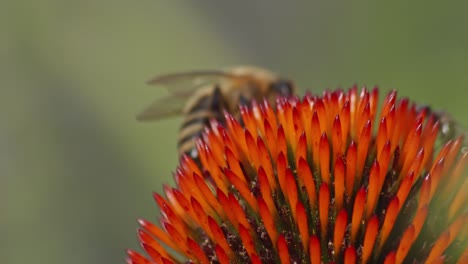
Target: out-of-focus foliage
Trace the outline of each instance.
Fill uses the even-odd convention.
[[[322,88],[347,87],[355,83],[379,86],[385,90],[398,87],[400,95],[409,96],[422,103],[448,110],[466,126],[468,122],[468,30],[467,4],[462,1],[441,2],[399,1],[384,5],[374,2],[330,1],[326,2],[298,1],[137,1],[12,1],[3,2],[0,12],[0,169],[0,257],[2,263],[122,263],[125,247],[137,248],[135,232],[137,217],[154,219],[156,212],[151,196],[151,191],[160,191],[162,183],[170,183],[177,161],[175,147],[180,117],[151,124],[138,124],[133,114],[165,92],[159,88],[145,86],[144,81],[156,74],[190,69],[217,68],[240,64],[256,64],[272,69],[294,79],[303,88],[319,92]]]

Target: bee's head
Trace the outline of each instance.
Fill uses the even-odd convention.
[[[271,83],[270,87],[270,91],[275,94],[279,96],[283,96],[286,97],[293,95],[295,91],[294,86],[292,82],[286,79],[280,79],[276,81]]]

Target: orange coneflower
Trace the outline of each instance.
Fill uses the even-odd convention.
[[[184,155],[175,174],[177,188],[165,187],[165,198],[156,193],[154,197],[161,210],[160,226],[140,219],[139,239],[147,256],[128,250],[128,263],[366,263],[468,263],[467,172],[468,153],[462,150],[465,143],[462,136],[456,135],[448,141],[439,136],[440,119],[427,108],[417,106],[406,98],[398,99],[395,91],[388,94],[382,107],[378,109],[378,89],[360,91],[355,87],[347,91],[327,91],[320,97],[307,95],[301,100],[294,98],[279,98],[275,110],[266,102],[241,108],[242,124],[227,113],[225,126],[213,121],[197,144],[199,162]]]

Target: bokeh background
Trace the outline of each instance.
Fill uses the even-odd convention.
[[[450,112],[464,125],[468,125],[468,21],[466,1],[393,1],[384,5],[375,1],[255,1],[160,1],[156,0],[128,1],[69,1],[63,0],[19,1],[2,1],[0,13],[0,263],[123,263],[126,248],[138,248],[136,237],[136,218],[156,219],[157,211],[151,195],[153,191],[160,191],[163,183],[172,184],[172,173],[176,166],[176,141],[180,117],[148,124],[136,123],[134,115],[153,100],[165,94],[164,89],[145,86],[145,81],[156,74],[193,69],[209,69],[241,64],[261,65],[291,78],[302,88],[318,92],[326,88],[348,87],[356,83],[360,85],[380,85],[383,96],[389,89],[398,88],[399,94]]]

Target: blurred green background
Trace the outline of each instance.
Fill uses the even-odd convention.
[[[156,74],[193,69],[209,69],[241,64],[261,65],[294,79],[304,89],[319,91],[325,88],[348,87],[355,83],[380,86],[384,95],[389,89],[398,88],[400,94],[451,112],[466,126],[468,122],[467,110],[468,84],[468,1],[397,1],[385,5],[374,2],[329,1],[325,2],[305,1],[176,1],[67,1],[63,0],[21,1],[2,1],[0,12],[0,121],[0,263],[123,263],[125,248],[138,249],[135,218],[156,219],[157,211],[151,195],[152,191],[161,191],[162,182],[172,184],[172,173],[176,166],[176,142],[180,117],[148,124],[136,123],[134,115],[153,100],[165,94],[163,89],[146,86],[144,82]]]

